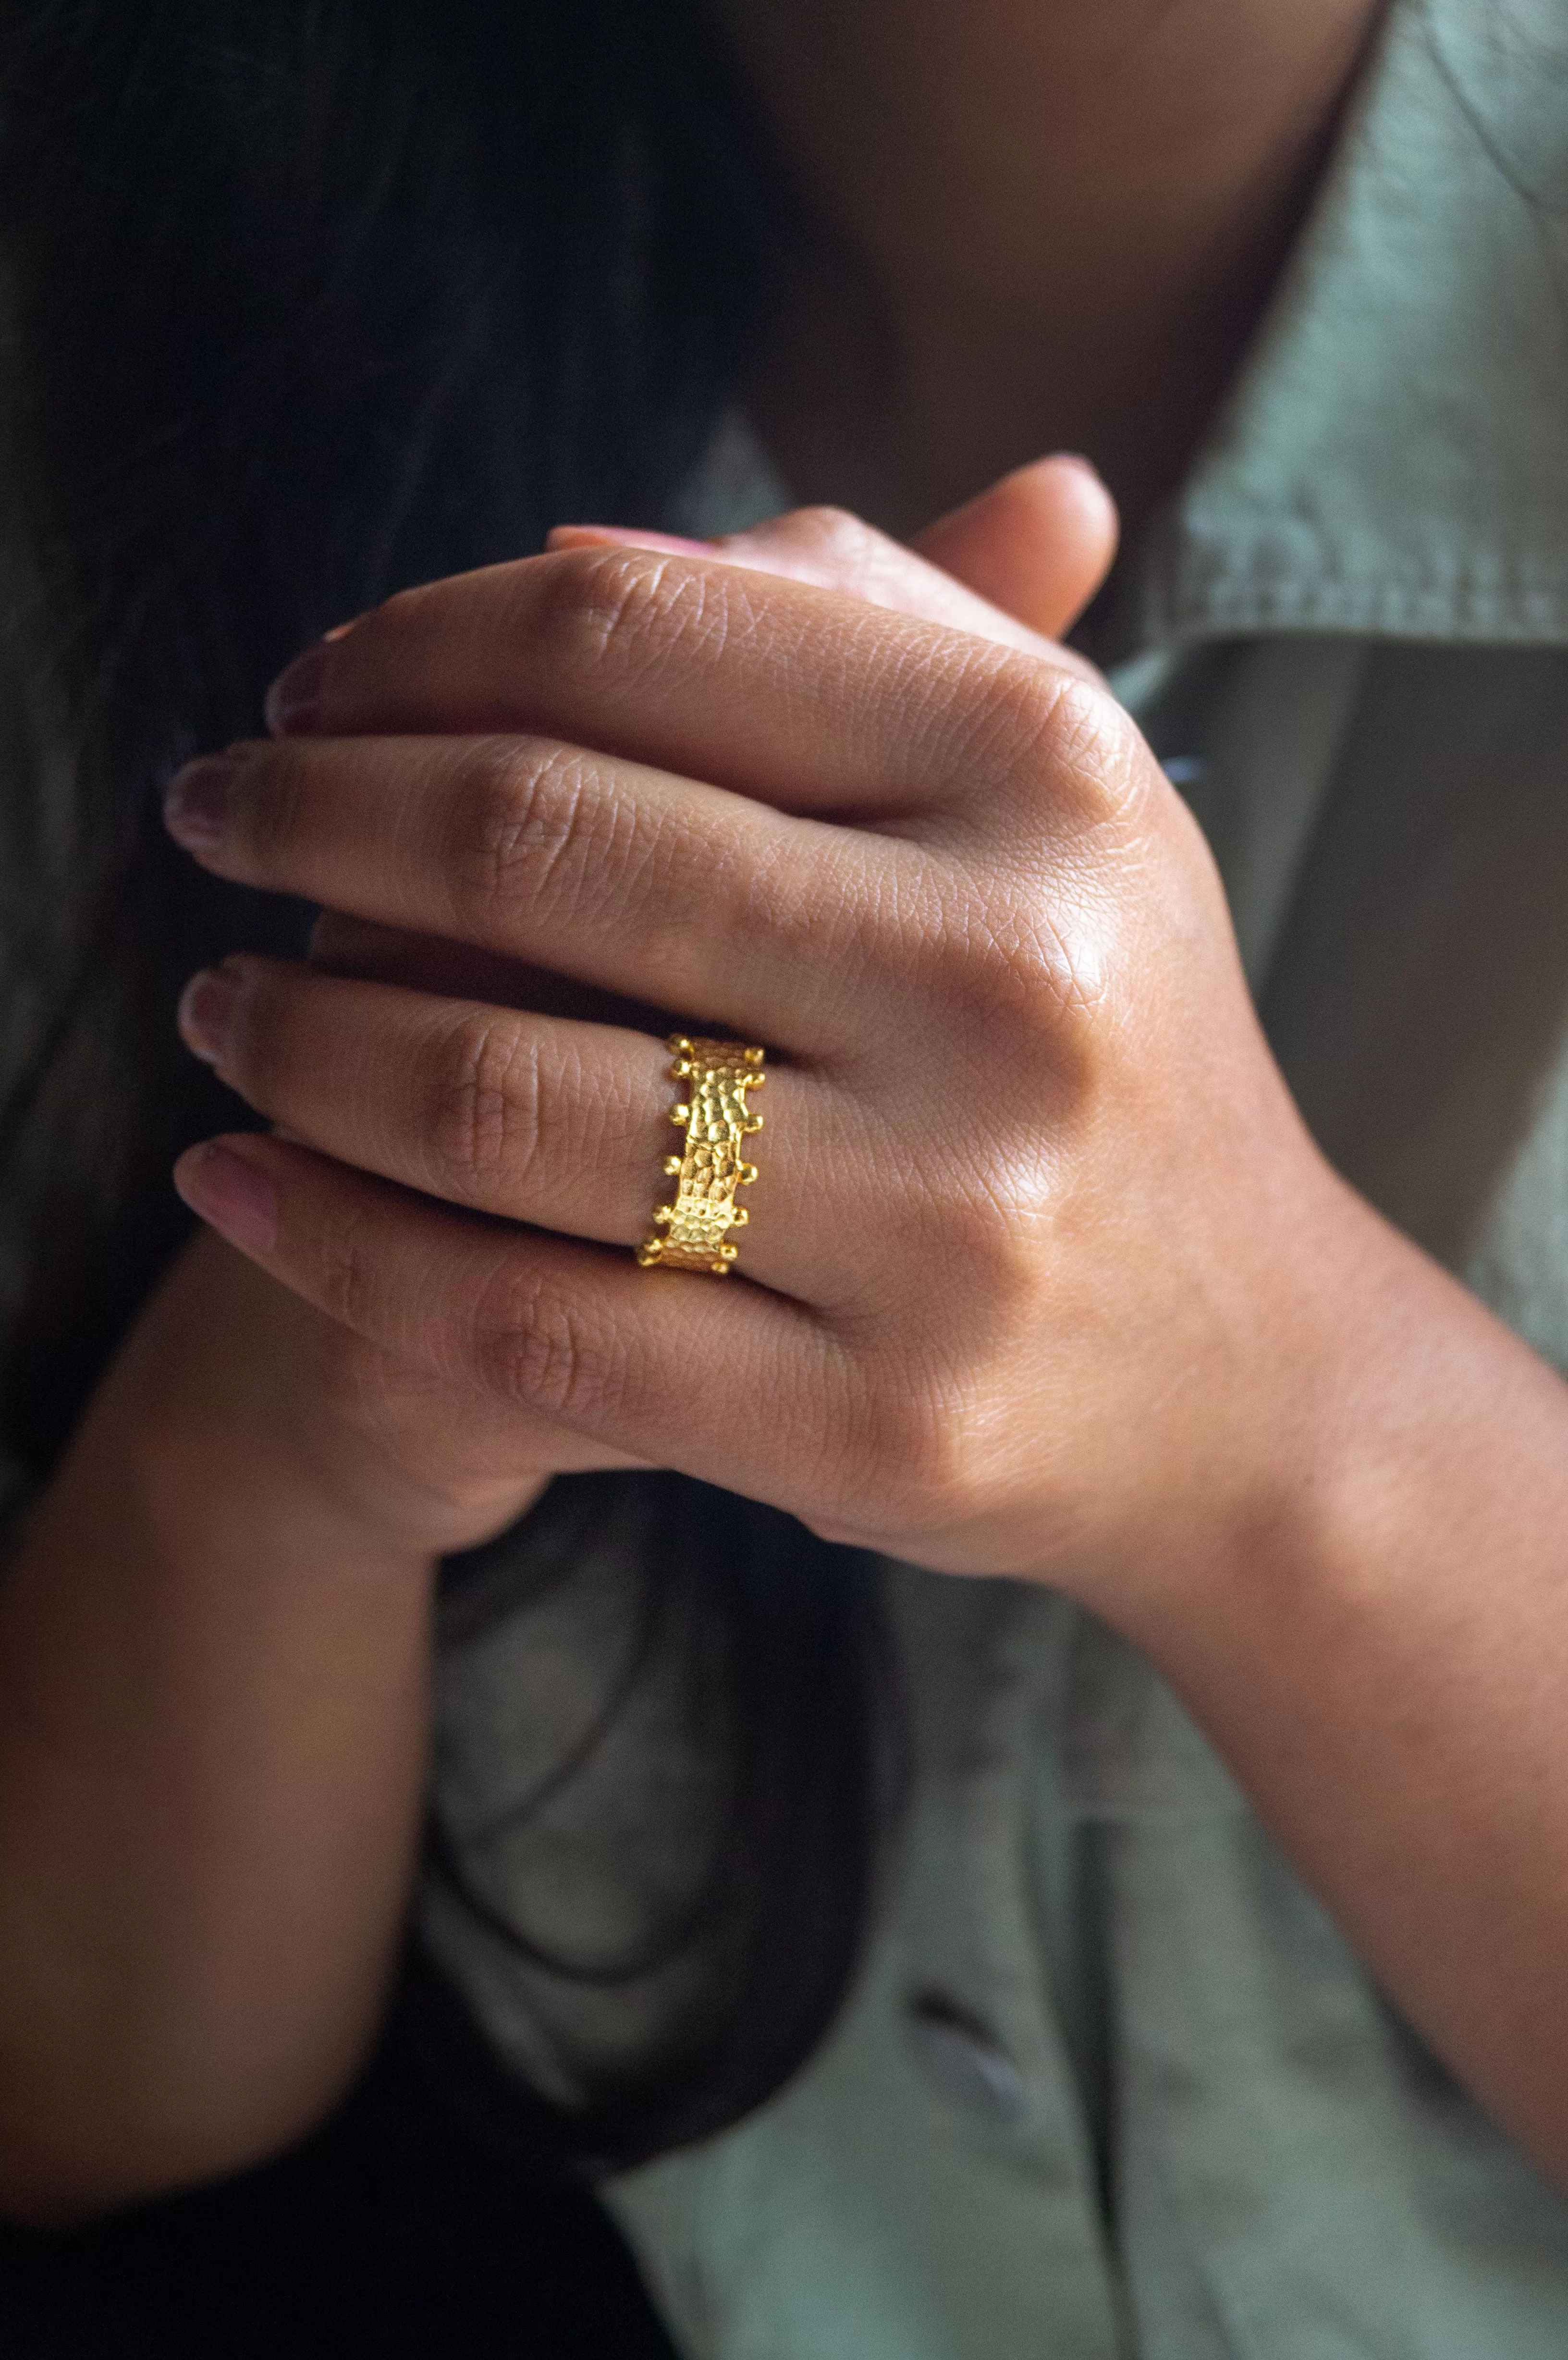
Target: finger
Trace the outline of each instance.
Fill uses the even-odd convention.
[[[683,1145],[670,1111],[681,1097],[668,1047],[648,1035],[323,976],[302,965],[244,956],[195,978],[181,1001],[181,1033],[234,1089],[299,1143],[448,1202],[577,1237],[631,1247],[651,1234],[654,1207],[675,1193],[665,1162]],[[800,1073],[780,1068],[768,1076],[767,1146],[736,1205],[746,1274],[779,1290],[841,1297],[864,1255],[845,1264],[842,1248],[854,1187],[823,1090]],[[796,1208],[788,1221],[769,1218],[784,1205]]]
[[[919,931],[895,929],[873,976],[867,945],[888,932],[891,909],[918,919],[923,898],[942,890],[928,856],[900,840],[788,817],[725,792],[544,740],[354,739],[253,743],[185,774],[201,807],[200,833],[170,821],[207,866],[239,882],[286,892],[387,925],[449,937],[678,1011],[703,1025],[800,1053],[866,1033],[889,994],[905,989],[899,964],[919,950]]]
[[[1066,630],[1102,585],[1114,560],[1118,538],[1118,516],[1110,494],[1087,462],[1061,453],[1017,469],[963,507],[939,519],[918,537],[915,547],[932,564],[968,585],[973,592],[1050,639]]]
[[[813,1314],[758,1286],[637,1268],[630,1256],[457,1213],[288,1142],[244,1134],[191,1149],[176,1167],[176,1184],[186,1202],[239,1249],[328,1316],[451,1382],[481,1389],[605,1447],[781,1504],[799,1496],[802,1463],[831,1499],[834,1455],[859,1436],[865,1421],[841,1356]]]
[[[708,560],[619,548],[561,552],[401,594],[332,641],[319,643],[277,682],[267,709],[280,733],[330,735],[518,731],[553,737],[710,781],[784,809],[881,814],[967,797],[989,777],[1004,781],[1022,748],[1038,742],[1051,705],[1071,693],[1092,694],[1059,664],[834,593]]]
[[[601,527],[560,527],[548,537],[551,550],[622,546],[701,555],[708,552],[743,568],[805,582],[1040,656],[1087,679],[1100,678],[1094,668],[1074,652],[1051,644],[1048,635],[964,585],[955,566],[945,571],[842,508],[817,507],[795,510],[741,533],[724,536],[707,545],[660,534]],[[1075,585],[1083,579],[1083,536],[1072,501],[1063,502],[1071,541],[1057,570]],[[1064,602],[1041,598],[1040,575],[1054,567],[1053,552],[1033,544],[1029,581],[1030,604],[1040,610]],[[967,537],[960,534],[953,544],[962,556]],[[1075,463],[1048,463],[1078,472]]]

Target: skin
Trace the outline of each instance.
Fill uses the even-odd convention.
[[[1568,2179],[1568,1809],[1560,1535],[1568,1512],[1568,1388],[1340,1183],[1308,1141],[1252,1017],[1213,863],[1138,737],[1083,662],[1051,647],[1110,562],[1112,513],[1083,468],[1052,461],[936,527],[919,558],[845,518],[805,512],[714,552],[578,530],[549,555],[405,595],[304,659],[275,694],[272,735],[177,781],[169,824],[210,869],[328,906],[312,965],[237,959],[191,987],[185,1037],[280,1130],[192,1150],[178,1179],[212,1229],[178,1264],[109,1373],[0,1599],[0,2182],[14,2212],[57,2219],[237,2165],[286,2140],[332,2103],[373,2030],[408,1892],[422,1757],[431,1558],[500,1528],[561,1467],[665,1463],[785,1505],[812,1525],[953,1573],[1006,1573],[1064,1589],[1145,1646],[1225,1749],[1278,1835],[1398,2002],[1543,2166]],[[722,1284],[637,1270],[671,1091],[648,1000],[774,1052],[741,1278]],[[1216,74],[1261,12],[1171,9]],[[1074,120],[1065,38],[1052,95]]]
[[[799,497],[843,504],[905,539],[977,487],[1045,451],[1083,452],[1112,488],[1131,537],[1179,476],[1253,329],[1317,178],[1345,91],[1378,11],[1372,0],[705,0],[770,130],[798,202],[774,328],[761,355],[750,405]]]

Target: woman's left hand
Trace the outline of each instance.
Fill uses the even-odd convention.
[[[377,1341],[604,1446],[780,1504],[817,1529],[949,1570],[1036,1574],[1094,1598],[1261,1513],[1293,1476],[1319,1353],[1326,1233],[1359,1214],[1308,1142],[1252,1017],[1218,880],[1198,831],[1126,715],[1085,667],[843,595],[702,555],[588,544],[403,594],[300,660],[274,694],[275,738],[201,765],[181,781],[182,840],[218,872],[675,1012],[684,1029],[767,1043],[772,1061],[737,1284],[637,1268],[671,1133],[670,1052],[648,1033],[251,957],[235,958],[213,1054],[221,1074],[288,1136],[227,1142],[277,1189],[277,1238],[236,1240],[289,1286]]]

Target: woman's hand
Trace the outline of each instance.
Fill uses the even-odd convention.
[[[142,1359],[189,1391],[206,1425],[245,1371],[248,1437],[269,1439],[289,1467],[364,1527],[366,1539],[433,1551],[460,1546],[514,1520],[552,1474],[636,1463],[524,1404],[456,1383],[392,1341],[366,1337],[295,1300],[277,1302],[212,1239],[196,1248],[192,1281],[147,1315]],[[1051,459],[1016,472],[924,537],[950,572],[836,511],[800,510],[713,546],[731,563],[838,588],[1058,659],[1093,678],[1080,659],[1048,647],[1040,632],[1064,628],[1098,586],[1116,547],[1115,511],[1102,486],[1080,462]],[[666,1031],[660,1011],[466,944],[354,922],[330,911],[317,926],[314,959],[332,974]],[[605,545],[618,538],[691,551],[704,546],[572,528],[555,537],[569,545]],[[986,601],[968,584],[982,583],[1012,599],[1028,622]],[[169,1399],[169,1422],[189,1426],[191,1410]]]
[[[784,1505],[817,1527],[952,1569],[1033,1572],[1094,1588],[1187,1528],[1206,1542],[1289,1483],[1302,1372],[1312,1367],[1311,1290],[1295,1273],[1342,1201],[1298,1125],[1254,1024],[1207,851],[1128,721],[1081,666],[704,556],[589,545],[403,595],[312,653],[278,685],[276,740],[196,766],[177,784],[170,824],[219,872],[677,1012],[687,1025],[765,1041],[776,1056],[738,1286],[640,1273],[624,1251],[648,1231],[672,1102],[666,1053],[648,1032],[245,958],[197,983],[187,1034],[287,1137],[195,1151],[180,1175],[197,1209],[299,1294],[484,1414],[500,1458],[541,1418],[597,1450],[669,1464]]]

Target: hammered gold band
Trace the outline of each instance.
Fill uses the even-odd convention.
[[[747,1224],[747,1211],[735,1203],[735,1192],[757,1179],[757,1166],[743,1158],[743,1140],[763,1128],[763,1117],[747,1111],[746,1094],[764,1085],[764,1050],[729,1040],[692,1039],[674,1033],[666,1043],[673,1054],[672,1076],[690,1085],[688,1096],[670,1109],[670,1120],[685,1130],[684,1153],[666,1158],[663,1171],[680,1182],[672,1201],[654,1207],[654,1231],[636,1251],[642,1266],[706,1272],[726,1277],[739,1250],[726,1240],[729,1229]]]

